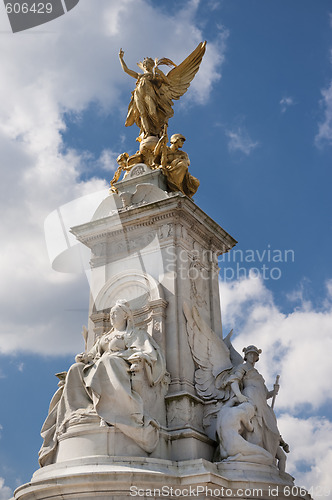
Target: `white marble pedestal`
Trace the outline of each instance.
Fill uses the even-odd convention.
[[[127,180],[117,184],[119,192],[106,198],[98,208],[92,220],[71,230],[78,240],[91,250],[90,295],[88,350],[97,338],[110,329],[109,310],[117,299],[127,299],[133,308],[135,325],[144,327],[162,350],[166,360],[167,378],[157,387],[151,388],[143,378],[132,380],[133,389],[141,395],[148,414],[160,424],[159,443],[151,454],[143,451],[136,443],[113,427],[100,427],[99,422],[69,426],[64,433],[58,436],[57,448],[53,463],[36,471],[30,482],[19,487],[14,494],[14,500],[76,500],[140,498],[145,500],[163,498],[191,498],[208,499],[221,498],[246,499],[310,499],[307,493],[294,486],[292,477],[279,471],[277,467],[244,462],[228,462],[212,463],[216,448],[215,433],[208,433],[203,424],[206,402],[199,398],[195,390],[194,374],[196,368],[188,342],[186,322],[183,312],[184,301],[189,301],[197,310],[206,323],[218,336],[222,338],[218,274],[218,255],[230,251],[237,241],[209,217],[190,199],[180,193],[166,193],[161,172],[147,172],[145,166],[137,165]]]
[[[166,460],[143,457],[112,457],[100,456],[68,461],[47,466],[35,473],[31,482],[18,488],[15,493],[15,500],[44,500],[49,499],[60,500],[92,500],[96,498],[100,500],[122,500],[126,498],[156,499],[161,498],[194,498],[207,500],[219,498],[244,499],[297,499],[309,500],[310,496],[303,490],[294,486],[291,476],[287,474],[280,475],[277,467],[246,463],[212,463],[202,459],[175,462]]]

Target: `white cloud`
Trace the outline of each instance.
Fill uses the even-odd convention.
[[[332,279],[331,279],[326,282],[326,286],[328,293],[329,297],[332,298]]]
[[[20,362],[17,367],[17,368],[19,372],[23,372],[24,370],[24,362]]]
[[[209,0],[208,3],[208,7],[209,7],[211,11],[215,11],[219,9],[221,6],[221,4],[219,0]]]
[[[77,332],[87,320],[88,288],[86,278],[59,274],[52,270],[47,255],[43,231],[44,219],[54,210],[73,199],[104,189],[106,198],[113,158],[128,147],[122,140],[126,110],[135,81],[122,72],[118,59],[119,47],[125,48],[128,66],[136,69],[136,62],[146,55],[157,57],[167,56],[178,62],[184,59],[204,37],[195,22],[198,2],[188,2],[173,16],[165,13],[142,0],[127,0],[120,3],[114,0],[99,0],[97,9],[94,2],[82,0],[73,11],[45,26],[26,32],[11,35],[5,10],[0,8],[0,53],[2,64],[2,76],[0,82],[0,139],[1,171],[0,196],[2,251],[0,266],[2,282],[0,297],[1,328],[0,333],[0,352],[11,353],[20,350],[52,354],[72,353],[81,348],[82,341]],[[103,113],[121,114],[119,121],[119,139],[122,151],[107,149],[100,153],[95,165],[104,168],[107,180],[92,178],[83,182],[80,177],[94,163],[88,151],[65,150],[62,134],[66,130],[65,114],[73,118],[77,117],[92,103],[98,103]],[[208,49],[199,73],[187,95],[192,100],[201,102],[208,97],[212,84],[219,76],[219,67],[222,62],[226,33],[217,40],[208,42]],[[144,31],[137,21],[144,11],[144,24],[150,28]]]
[[[105,18],[105,22],[113,37],[119,45],[113,48],[113,55],[116,59],[116,65],[115,72],[119,71],[117,56],[120,46],[124,49],[126,62],[129,68],[137,70],[136,63],[146,56],[154,58],[168,57],[177,64],[183,61],[198,44],[204,40],[204,35],[197,25],[195,17],[200,3],[196,0],[188,1],[178,8],[174,15],[170,15],[156,8],[149,3],[142,0],[135,1],[128,0],[120,7],[117,2],[112,2],[113,6],[109,8]],[[180,102],[188,104],[193,101],[201,103],[205,102],[212,88],[212,84],[220,78],[220,66],[224,60],[225,43],[228,36],[227,30],[221,28],[219,37],[214,41],[208,40],[207,49],[199,71],[192,83],[190,89]],[[120,74],[120,81],[128,88],[133,88],[134,82],[128,75]],[[141,16],[144,11],[144,24],[150,28],[142,30],[141,24],[136,22]]]
[[[313,498],[322,497],[332,499],[332,482],[330,473],[332,466],[332,447],[331,440],[332,422],[324,417],[316,416],[308,418],[299,418],[298,414],[301,409],[319,414],[321,407],[332,401],[330,383],[332,376],[332,367],[330,359],[332,348],[332,309],[331,280],[327,282],[327,296],[323,301],[324,307],[317,310],[306,300],[288,314],[283,313],[275,303],[273,295],[260,278],[249,278],[238,281],[221,283],[220,288],[224,330],[224,335],[234,327],[234,346],[240,353],[245,345],[254,344],[263,349],[257,368],[264,377],[268,387],[272,388],[277,373],[281,375],[280,382],[280,391],[276,401],[276,410],[281,414],[278,420],[280,432],[291,447],[291,452],[288,456],[287,471],[295,477],[297,485],[309,488],[313,487],[312,494]],[[301,301],[301,293],[296,298]]]
[[[98,165],[101,169],[109,172],[113,172],[117,169],[118,165],[116,161],[118,154],[113,152],[111,149],[104,149],[101,153],[99,158],[98,161]]]
[[[0,477],[0,500],[7,500],[12,497],[13,492],[12,491],[9,487],[5,486],[5,482],[4,479]]]
[[[250,137],[247,131],[244,126],[240,126],[234,129],[226,131],[226,135],[228,138],[228,148],[230,152],[234,152],[239,151],[247,155],[248,155],[259,145],[258,141],[254,142]]]
[[[331,440],[332,428],[332,423],[325,418],[313,417],[306,419],[297,418],[289,414],[283,414],[278,420],[280,430],[282,434],[288,441],[291,447],[291,451],[288,456],[287,467],[287,471],[296,478],[296,485],[306,488],[311,494],[313,498],[318,498],[323,497],[327,499],[332,499],[332,479],[331,475],[332,459],[332,444]]]
[[[317,146],[321,146],[325,144],[332,145],[332,82],[329,87],[320,91],[323,97],[321,102],[324,109],[324,118],[322,122],[318,126],[318,132],[315,138],[315,142]]]
[[[263,372],[268,384],[272,385],[277,373],[281,375],[281,389],[277,399],[277,407],[282,410],[299,409],[307,405],[316,410],[322,405],[331,399],[330,381],[332,377],[332,366],[330,360],[330,354],[332,350],[332,300],[325,300],[325,309],[315,310],[313,306],[306,301],[289,314],[284,314],[277,306],[271,293],[259,278],[248,278],[237,282],[221,283],[221,300],[223,311],[223,322],[226,329],[234,328],[237,335],[234,341],[239,352],[245,345],[254,344],[264,350],[259,363],[259,369]]]
[[[209,94],[212,89],[213,84],[221,78],[221,74],[219,72],[220,67],[225,62],[226,43],[229,36],[229,31],[223,26],[219,26],[219,35],[215,42],[213,43],[208,42],[206,51],[198,73],[197,74],[191,85],[192,90],[191,94],[185,95],[185,100],[186,104],[194,98],[194,101],[203,104],[207,101]]]
[[[315,143],[317,147],[321,147],[325,145],[332,145],[332,80],[330,85],[321,91],[322,96],[321,105],[324,110],[324,117],[322,121],[318,125],[318,132],[315,138]],[[332,28],[332,13],[329,14],[330,25]],[[332,48],[330,51],[330,61],[332,64]]]
[[[291,106],[295,104],[293,98],[291,97],[284,97],[280,100],[279,104],[281,105],[281,112],[283,113]]]
[[[312,305],[310,299],[306,297],[308,289],[310,289],[310,282],[306,278],[303,278],[296,288],[286,294],[286,298],[291,302],[293,302],[295,308],[295,304],[299,304],[302,311],[307,310],[305,311],[309,311],[312,309]],[[327,287],[327,282],[326,285]]]
[[[332,80],[329,86],[321,90],[322,98],[320,103],[324,111],[324,117],[322,121],[318,125],[318,132],[315,138],[315,143],[317,147],[321,147],[325,145],[332,145]],[[329,14],[330,26],[332,27],[332,13]],[[332,49],[330,49],[330,61],[332,64]]]

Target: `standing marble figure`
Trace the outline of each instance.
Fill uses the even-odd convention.
[[[195,387],[199,396],[206,401],[206,413],[209,417],[205,419],[206,428],[211,423],[210,419],[213,414],[217,417],[214,432],[218,435],[220,459],[231,461],[248,461],[262,464],[273,465],[278,461],[279,468],[284,470],[285,462],[285,456],[280,447],[283,441],[279,432],[275,415],[273,409],[268,405],[267,400],[277,395],[280,386],[275,384],[273,390],[269,391],[262,376],[255,367],[262,351],[255,346],[251,345],[243,349],[244,358],[235,350],[230,341],[230,334],[222,341],[205,323],[200,316],[196,307],[191,308],[185,302],[184,313],[186,318],[188,339],[193,357],[198,367],[195,372]],[[208,402],[212,402],[210,410]]]

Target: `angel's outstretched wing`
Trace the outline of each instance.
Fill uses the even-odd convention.
[[[233,334],[233,328],[224,339],[223,338],[224,342],[229,349],[231,362],[232,362],[233,366],[237,366],[243,363],[244,361],[243,357],[241,355],[233,346],[231,342],[231,338]]]
[[[197,72],[201,63],[206,47],[206,42],[201,42],[191,54],[180,64],[174,68],[167,74],[167,78],[169,83],[168,87],[168,91],[172,100],[178,100],[187,90],[190,84]]]
[[[217,389],[215,382],[217,376],[224,372],[232,369],[233,365],[230,358],[230,351],[226,345],[210,328],[203,320],[200,316],[196,307],[191,308],[187,303],[184,303],[183,308],[187,323],[187,331],[190,348],[195,362],[198,366],[195,372],[195,387],[198,394],[205,400],[220,399],[224,398],[224,391]]]

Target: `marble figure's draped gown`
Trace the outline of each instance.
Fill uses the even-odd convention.
[[[267,395],[268,391],[265,385],[264,377],[254,368],[249,369],[244,365],[240,365],[236,369],[231,381],[235,380],[238,381],[242,394],[247,397],[249,401],[256,409],[255,415],[252,420],[254,430],[251,432],[246,431],[244,436],[247,441],[259,446],[270,452],[273,457],[275,457],[280,439],[280,434],[277,425],[277,421],[273,409],[267,404]]]
[[[42,429],[42,435],[44,443],[40,451],[39,460],[41,466],[53,463],[59,435],[65,432],[69,424],[76,423],[81,418],[85,424],[84,418],[99,417],[108,424],[116,427],[131,438],[148,453],[154,450],[159,437],[158,424],[144,413],[143,401],[140,395],[133,390],[129,370],[131,365],[137,358],[143,361],[145,374],[151,385],[157,384],[165,374],[165,362],[159,347],[145,330],[132,329],[120,334],[112,330],[99,338],[94,346],[88,354],[91,361],[87,364],[80,362],[74,363],[68,371],[65,384],[56,393],[51,402],[48,416]]]

